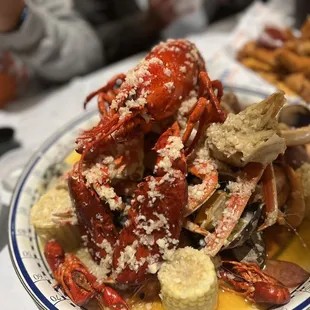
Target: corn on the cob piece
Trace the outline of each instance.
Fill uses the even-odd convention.
[[[80,234],[77,225],[61,225],[54,221],[54,214],[66,213],[72,209],[71,199],[67,188],[66,188],[60,183],[42,195],[38,202],[36,202],[32,208],[30,217],[32,225],[33,225],[37,233],[42,244],[51,239],[55,239],[59,241],[66,250],[71,251],[80,245]]]
[[[184,309],[189,310],[211,310],[216,309],[218,296],[218,287],[216,271],[210,258],[204,253],[190,247],[186,247],[177,250],[170,261],[165,262],[159,271],[158,276],[161,286],[161,296],[164,308],[167,310],[180,310]]]

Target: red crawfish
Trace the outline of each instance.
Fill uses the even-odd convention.
[[[84,265],[79,258],[72,254],[65,254],[63,249],[58,242],[54,240],[51,240],[46,243],[44,250],[44,254],[51,269],[54,277],[58,284],[74,303],[80,306],[87,304],[92,299],[96,299],[101,309],[106,309],[103,307],[108,307],[112,309],[120,310],[129,309],[127,304],[115,290],[103,284],[98,283],[96,277],[90,273],[85,265]]]
[[[158,152],[157,163],[154,169],[154,176],[149,176],[139,183],[128,211],[128,219],[122,230],[118,233],[113,222],[113,215],[108,206],[102,203],[94,190],[88,188],[84,180],[73,174],[69,178],[69,187],[71,196],[77,216],[81,233],[88,249],[93,258],[97,263],[111,253],[108,249],[113,249],[113,258],[112,275],[118,283],[138,284],[146,280],[150,273],[149,271],[150,265],[155,265],[163,261],[165,254],[175,248],[178,242],[182,224],[182,214],[187,201],[187,184],[185,176],[187,170],[184,152],[178,124],[176,122],[160,136],[154,148]],[[130,249],[132,262],[123,259]]]
[[[275,305],[282,305],[288,303],[291,297],[288,288],[283,285],[282,283],[263,272],[256,263],[242,263],[234,261],[223,261],[223,267],[229,266],[230,271],[225,269],[220,272],[220,278],[233,286],[233,290],[224,285],[220,285],[223,289],[243,296],[251,302]]]
[[[155,242],[166,237],[170,238],[174,242],[178,241],[182,209],[187,203],[187,184],[185,180],[186,171],[184,153],[190,153],[198,139],[198,133],[201,133],[210,116],[216,115],[216,120],[223,120],[225,116],[220,107],[219,102],[222,95],[222,87],[219,81],[211,81],[205,70],[204,62],[195,46],[186,40],[171,40],[155,47],[149,55],[136,67],[125,76],[120,76],[113,79],[103,88],[89,96],[87,100],[98,94],[101,117],[99,124],[90,130],[83,133],[78,139],[79,151],[82,155],[78,165],[69,178],[69,190],[77,216],[81,233],[92,256],[97,263],[107,255],[107,248],[114,247],[113,266],[117,282],[128,283],[140,283],[147,275],[149,266],[163,259],[164,251],[156,244],[154,250],[157,256],[154,262],[154,253],[146,247],[138,244],[140,240],[136,235],[133,239],[132,232],[128,228],[134,229],[138,218],[144,216],[146,221],[159,221],[164,215],[169,225],[168,231],[158,230],[155,235]],[[125,141],[143,132],[147,132],[153,123],[162,121],[174,115],[180,107],[182,100],[186,99],[192,90],[197,90],[200,97],[189,118],[188,125],[183,137],[183,146],[187,142],[194,126],[198,122],[198,132],[191,145],[177,152],[177,158],[173,158],[170,163],[171,169],[178,177],[171,176],[167,178],[168,172],[161,169],[154,171],[154,177],[149,177],[139,184],[137,192],[129,208],[128,214],[129,218],[128,225],[118,234],[113,221],[113,213],[106,204],[101,202],[92,185],[86,182],[84,167],[93,163],[108,149],[114,147],[116,141]],[[122,269],[119,262],[123,252],[134,245],[138,261],[137,270]],[[179,126],[175,124],[159,138],[154,149],[158,151],[159,144],[164,148],[170,145],[169,138],[180,138]],[[158,199],[156,208],[158,212],[152,212],[146,208],[152,201],[154,197],[147,197],[146,193],[154,189],[154,180],[162,183],[155,186],[155,192],[159,193],[162,199]],[[119,77],[123,81],[118,90],[113,88]],[[145,203],[137,197],[146,196]],[[168,243],[160,240],[161,247]],[[106,101],[111,107],[105,107]],[[184,167],[178,167],[182,162]],[[169,244],[168,251],[173,246]],[[216,96],[213,89],[217,89]],[[161,161],[160,155],[157,160]],[[126,276],[121,275],[127,272]],[[177,206],[176,201],[180,202]]]
[[[158,154],[157,161],[154,170],[154,176],[148,176],[139,184],[128,212],[128,220],[121,232],[115,245],[113,257],[113,269],[115,278],[118,283],[135,284],[139,284],[148,278],[151,274],[156,272],[162,261],[168,258],[169,253],[173,253],[178,243],[182,225],[183,211],[187,203],[187,184],[185,176],[187,170],[182,141],[180,137],[180,130],[176,121],[172,126],[165,131],[158,140],[154,148]],[[129,253],[130,258],[126,258]]]
[[[80,170],[84,159],[96,156],[101,149],[108,146],[112,140],[123,139],[130,132],[140,130],[147,132],[152,128],[152,124],[166,119],[172,116],[176,113],[184,99],[188,98],[192,90],[197,90],[200,71],[205,73],[205,64],[203,59],[194,44],[186,40],[169,40],[158,45],[133,69],[126,75],[122,74],[115,77],[104,86],[87,97],[85,104],[94,96],[99,95],[98,105],[102,117],[99,123],[90,130],[84,132],[77,140],[78,147],[77,151],[83,155],[80,161]],[[218,89],[218,98],[222,95],[221,85],[219,81],[212,81],[210,86]],[[218,103],[216,107],[222,120],[225,116]],[[118,80],[122,81],[121,86],[116,91],[115,86]],[[199,96],[208,95],[208,92],[200,92]],[[109,105],[108,109],[105,104]]]

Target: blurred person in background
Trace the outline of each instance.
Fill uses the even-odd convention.
[[[171,0],[149,0],[149,9],[144,12],[140,11],[134,0],[77,0],[73,1],[67,0],[8,0],[0,0],[0,50],[8,50],[24,61],[27,66],[32,69],[37,77],[48,82],[64,82],[77,75],[81,75],[107,64],[141,51],[149,47],[157,41],[161,30],[165,27],[175,18]]]
[[[38,80],[49,83],[65,82],[76,76],[82,75],[100,67],[147,49],[158,42],[164,29],[168,30],[165,37],[178,37],[183,36],[192,30],[188,21],[182,29],[182,17],[187,14],[186,9],[179,11],[178,7],[194,3],[200,3],[189,21],[198,24],[201,29],[205,28],[218,8],[221,12],[223,4],[241,8],[244,3],[248,4],[252,0],[130,0],[0,0],[0,51],[8,51],[23,61],[27,68],[17,66],[15,61],[11,61],[11,68],[3,64],[0,57],[0,90],[6,99],[16,86],[11,74],[15,74],[16,80],[25,81],[26,72],[31,72]],[[5,79],[6,84],[1,83],[1,74]],[[11,91],[4,95],[4,88]],[[144,5],[144,10],[140,10],[142,1]],[[174,22],[174,26],[167,29]],[[17,72],[19,68],[23,73]]]

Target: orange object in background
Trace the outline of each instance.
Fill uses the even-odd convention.
[[[10,75],[6,72],[0,72],[0,108],[4,107],[7,103],[15,98],[17,93],[17,84],[16,77]]]
[[[6,52],[0,52],[0,109],[2,108],[11,101],[17,97],[19,90],[19,88],[25,84],[27,80],[27,71],[25,65],[17,62],[10,53]]]

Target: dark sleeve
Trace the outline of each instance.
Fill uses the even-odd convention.
[[[147,17],[145,13],[140,13],[140,12],[115,22],[110,22],[106,24],[99,26],[96,30],[103,47],[105,60],[109,63],[116,61],[142,51],[148,49],[159,40],[159,32],[157,29],[147,22]]]
[[[254,0],[226,0],[222,1],[208,0],[204,0],[206,4],[208,4],[208,2],[212,2],[216,4],[212,8],[212,14],[209,14],[207,5],[205,7],[207,8],[207,12],[209,19],[210,22],[215,22],[217,21],[225,18],[238,13],[243,10],[250,5],[253,1]]]
[[[75,0],[76,7],[80,14],[82,14],[93,27],[97,34],[102,45],[104,62],[107,64],[121,59],[150,48],[154,44],[159,40],[159,35],[161,27],[157,20],[150,18],[146,12],[141,12],[136,4],[136,0]]]

